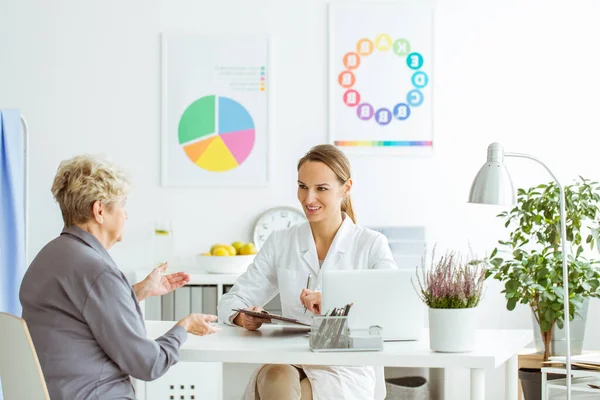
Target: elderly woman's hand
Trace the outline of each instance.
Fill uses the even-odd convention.
[[[141,301],[149,297],[163,295],[183,286],[190,281],[190,277],[187,273],[181,272],[165,275],[161,274],[168,268],[168,263],[163,263],[152,271],[144,280],[134,285],[133,286],[138,301]]]
[[[212,334],[219,331],[221,329],[210,324],[218,319],[215,315],[207,315],[203,314],[193,313],[184,318],[177,323],[177,325],[181,326],[189,333],[196,335],[202,336]]]

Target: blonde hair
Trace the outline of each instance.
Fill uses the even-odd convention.
[[[323,144],[312,147],[298,162],[297,170],[299,170],[304,163],[308,161],[314,161],[321,162],[328,166],[336,175],[340,183],[343,184],[347,182],[351,177],[351,169],[349,161],[343,152],[333,145],[327,144]],[[350,196],[349,194],[342,202],[341,211],[345,212],[356,224],[356,220]]]
[[[130,184],[126,174],[108,160],[88,155],[80,155],[67,160],[62,161],[59,166],[51,190],[53,195],[60,207],[65,226],[69,226],[87,222],[92,216],[92,208],[95,201],[99,201],[111,207],[113,202],[118,198],[127,194]]]

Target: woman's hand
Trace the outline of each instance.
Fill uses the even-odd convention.
[[[264,323],[271,320],[257,318],[243,313],[239,313],[233,321],[234,324],[242,327],[248,330],[253,331],[259,329],[262,325]],[[264,310],[260,307],[254,306],[256,307],[249,307],[244,309],[256,312],[261,312]]]
[[[214,315],[209,315],[194,313],[195,314],[190,314],[178,322],[177,325],[181,326],[189,333],[196,335],[202,336],[212,334],[220,330],[220,329],[210,324],[210,322],[214,322],[218,318]]]
[[[310,290],[305,288],[302,291],[300,295],[300,301],[305,305],[306,309],[317,315],[321,314],[321,292],[315,291]]]
[[[152,271],[144,280],[134,285],[133,286],[138,302],[152,296],[163,295],[183,286],[190,281],[190,277],[187,273],[181,272],[165,275],[160,274],[167,269],[169,263],[163,263]]]

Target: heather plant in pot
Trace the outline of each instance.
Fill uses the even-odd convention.
[[[466,256],[457,251],[448,250],[444,255],[436,259],[434,246],[431,256],[431,262],[428,267],[425,255],[422,260],[421,266],[417,267],[416,282],[415,288],[423,302],[429,307],[430,348],[434,351],[445,352],[464,352],[473,350],[476,344],[475,336],[476,332],[477,307],[482,297],[486,270],[483,261],[470,256]]]

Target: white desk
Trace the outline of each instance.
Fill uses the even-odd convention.
[[[264,363],[285,364],[379,366],[441,368],[466,368],[471,370],[470,394],[472,400],[483,400],[485,396],[485,369],[493,369],[505,364],[506,372],[505,384],[507,400],[516,400],[518,396],[517,356],[519,351],[532,341],[533,337],[531,330],[479,330],[477,336],[477,346],[475,351],[468,353],[434,353],[429,348],[429,338],[428,331],[424,330],[421,341],[408,342],[385,342],[383,351],[373,352],[315,353],[309,350],[306,329],[263,325],[260,330],[252,332],[236,327],[221,325],[222,330],[216,334],[204,337],[189,335],[187,342],[181,347],[180,360],[187,362]],[[153,339],[162,335],[173,326],[173,322],[146,321],[148,336]]]

